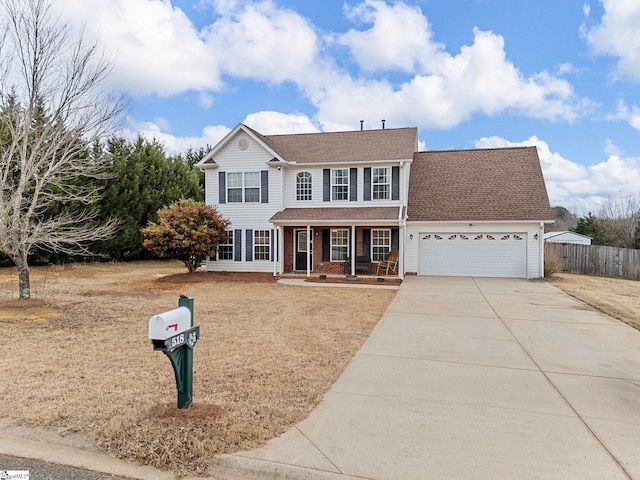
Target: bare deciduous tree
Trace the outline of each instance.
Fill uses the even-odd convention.
[[[600,213],[600,217],[604,220],[607,229],[612,240],[618,247],[625,248],[634,248],[637,237],[637,232],[640,222],[640,195],[632,195],[622,198],[617,198],[609,200],[603,207]]]
[[[90,206],[99,198],[93,179],[107,176],[108,159],[101,155],[92,155],[89,146],[114,132],[122,113],[122,102],[103,89],[103,83],[110,70],[110,64],[99,51],[96,42],[87,43],[82,32],[76,37],[68,24],[55,14],[50,0],[0,0],[0,169],[0,250],[11,258],[19,272],[19,295],[21,299],[31,298],[28,258],[35,248],[71,254],[88,254],[86,242],[111,236],[117,227],[115,221],[96,225]],[[54,207],[69,202],[86,207],[53,211]]]

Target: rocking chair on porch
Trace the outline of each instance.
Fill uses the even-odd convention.
[[[388,253],[387,260],[378,263],[377,268],[376,275],[379,275],[381,271],[384,271],[387,276],[389,272],[397,274],[398,261],[399,253],[397,250],[393,250]]]

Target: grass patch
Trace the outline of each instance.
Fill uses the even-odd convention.
[[[591,306],[640,330],[640,282],[632,280],[562,273],[555,273],[548,281],[569,294]]]
[[[4,341],[4,367],[0,375],[4,418],[28,425],[89,434],[100,448],[120,458],[184,474],[205,474],[209,460],[216,454],[254,448],[305,418],[334,382],[380,318],[396,292],[382,289],[347,289],[298,287],[276,284],[272,275],[196,273],[188,276],[180,262],[141,262],[126,264],[93,264],[32,268],[32,301],[18,301],[15,269],[0,269],[0,334]],[[150,315],[177,307],[178,293],[194,297],[196,324],[201,326],[201,337],[194,351],[194,408],[184,411],[177,411],[175,382],[169,360],[163,353],[153,351],[147,335]]]

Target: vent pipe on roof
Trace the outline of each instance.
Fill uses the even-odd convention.
[[[383,119],[382,120],[382,128],[384,131],[385,127],[385,121],[387,120]]]
[[[363,128],[364,120],[360,120],[360,128],[361,126],[360,130],[363,131]]]

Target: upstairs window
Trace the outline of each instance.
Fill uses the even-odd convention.
[[[349,168],[343,169],[335,169],[331,170],[331,200],[349,200]]]
[[[307,172],[301,172],[296,175],[296,199],[299,201],[312,201],[312,177],[311,173]]]
[[[260,191],[261,181],[260,172],[231,172],[227,174],[227,201],[230,203],[237,203],[248,202],[246,203],[260,202]]]
[[[390,199],[391,184],[390,171],[389,167],[375,167],[371,169],[372,175],[371,181],[372,189],[372,200],[386,200]]]

